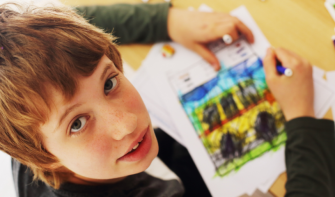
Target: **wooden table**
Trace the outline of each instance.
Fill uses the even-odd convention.
[[[271,44],[275,47],[284,47],[289,49],[308,59],[311,63],[327,71],[335,70],[335,50],[330,37],[335,34],[334,30],[335,24],[324,6],[324,0],[267,0],[263,1],[259,0],[178,0],[172,0],[172,6],[179,8],[186,9],[191,6],[197,8],[203,3],[205,3],[216,11],[223,12],[228,12],[241,5],[245,5]],[[123,59],[135,69],[139,67],[149,51],[153,45],[146,45],[133,44],[129,45],[118,46]],[[67,5],[77,6],[78,5],[105,5],[117,3],[141,3],[141,0],[59,0]],[[278,197],[284,196],[285,192],[286,173],[282,173],[270,189],[269,192]],[[332,119],[331,111],[327,111],[326,118]],[[163,0],[148,0],[152,3],[163,2]]]

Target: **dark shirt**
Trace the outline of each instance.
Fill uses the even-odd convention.
[[[47,185],[41,181],[33,182],[33,174],[29,168],[12,159],[12,166],[13,176],[16,193],[18,197],[179,197],[183,195],[184,190],[181,184],[176,179],[165,181],[154,177],[144,172],[137,174],[128,176],[123,180],[113,184],[107,184],[94,186],[69,183],[65,183],[57,190]]]
[[[286,197],[335,197],[335,148],[334,125],[334,121],[324,120],[316,120],[318,119],[304,117],[295,119],[286,123],[287,138],[285,155],[288,180],[286,184]]]

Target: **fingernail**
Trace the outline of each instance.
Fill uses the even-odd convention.
[[[220,67],[220,65],[216,63],[212,63],[211,65],[212,65],[215,71],[219,71]]]
[[[267,55],[271,53],[272,48],[270,47],[269,47],[266,52]]]

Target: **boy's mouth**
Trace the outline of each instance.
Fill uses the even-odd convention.
[[[139,146],[143,140],[143,139],[142,137],[141,141],[140,141],[132,148],[133,149],[126,154],[128,154],[134,152]]]
[[[150,126],[143,132],[142,137],[141,135],[137,141],[138,141],[135,145],[131,145],[134,146],[124,155],[117,160],[118,161],[124,161],[131,162],[138,161],[142,159],[147,155],[150,150],[152,142],[150,130]]]

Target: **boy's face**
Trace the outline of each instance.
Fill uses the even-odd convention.
[[[158,145],[150,120],[148,113],[140,96],[136,90],[107,56],[103,56],[92,75],[88,77],[79,77],[78,84],[78,89],[71,101],[65,102],[62,93],[51,86],[49,87],[49,91],[53,104],[51,112],[48,121],[40,127],[43,138],[43,144],[45,148],[59,159],[61,164],[75,173],[75,177],[81,180],[93,182],[110,181],[114,179],[141,172],[145,170],[156,156],[158,152]]]

